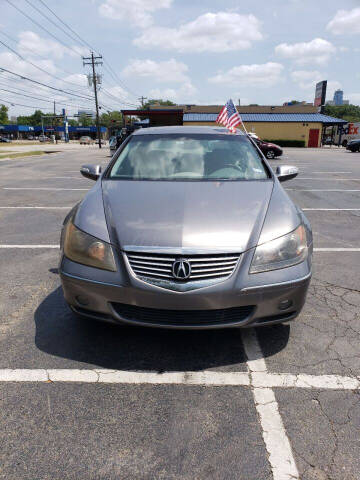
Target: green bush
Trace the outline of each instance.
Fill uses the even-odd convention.
[[[282,147],[299,147],[304,148],[305,146],[305,141],[303,140],[292,140],[274,139],[264,139],[264,141],[276,144]]]

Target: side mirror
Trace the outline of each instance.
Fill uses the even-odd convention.
[[[85,177],[95,181],[100,177],[101,171],[101,166],[99,165],[83,165],[80,170],[80,173]]]
[[[285,165],[282,165],[277,167],[276,171],[276,175],[279,181],[282,182],[293,179],[294,178],[298,175],[299,171],[297,167]]]

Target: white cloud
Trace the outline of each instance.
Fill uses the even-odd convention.
[[[333,19],[329,22],[327,26],[327,30],[336,35],[349,34],[360,34],[360,8],[358,7],[349,11],[343,10],[338,10]]]
[[[18,50],[23,56],[30,57],[34,56],[34,52],[37,52],[41,56],[47,55],[57,59],[62,59],[65,55],[75,57],[88,54],[89,50],[83,47],[77,45],[71,46],[71,50],[59,43],[48,38],[41,37],[33,31],[23,31],[18,35],[19,39],[17,47]]]
[[[335,90],[343,88],[340,82],[331,80],[327,82],[327,100],[332,99],[334,94]]]
[[[290,75],[291,79],[297,84],[299,88],[305,91],[305,95],[310,102],[314,96],[316,84],[318,82],[326,79],[327,75],[318,71],[313,71],[299,70],[297,71],[292,71]],[[334,93],[337,89],[341,88],[341,83],[335,80],[328,80],[327,85],[327,100],[332,99]]]
[[[351,94],[347,94],[346,96],[349,100],[351,104],[358,105],[360,105],[360,93],[349,93]]]
[[[280,63],[269,62],[264,64],[257,64],[236,66],[225,72],[221,72],[208,80],[212,83],[236,85],[260,87],[268,87],[273,86],[281,81],[281,75],[283,70],[283,66]]]
[[[137,38],[132,42],[137,46],[145,48],[158,48],[168,50],[175,50],[181,52],[221,52],[241,50],[250,48],[253,42],[263,39],[260,29],[261,23],[253,14],[245,15],[241,15],[236,13],[224,12],[217,13],[206,13],[198,17],[191,22],[181,25],[177,28],[151,27],[147,29]]]
[[[196,103],[195,96],[198,90],[190,82],[183,83],[179,88],[175,89],[171,88],[161,89],[158,88],[150,90],[149,94],[149,98],[159,99],[170,100],[176,103]]]
[[[16,73],[20,75],[26,76],[39,81],[49,80],[50,76],[41,71],[28,63],[22,60],[17,56],[10,52],[4,52],[0,54],[0,63],[1,67]],[[50,74],[54,74],[57,70],[52,60],[37,60],[36,63],[39,67],[46,71]]]
[[[324,80],[325,78],[324,74],[318,71],[312,71],[299,70],[295,71],[292,71],[290,75],[291,79],[303,90],[314,89],[317,82]]]
[[[131,61],[124,69],[122,73],[128,77],[132,76],[137,77],[151,78],[159,82],[184,82],[190,80],[186,73],[188,70],[188,66],[181,62],[176,61],[174,58],[167,61],[161,61],[157,62],[149,59],[141,60],[136,59]]]
[[[309,64],[312,65],[325,65],[336,51],[336,47],[329,41],[320,38],[316,38],[311,41],[293,44],[282,43],[275,47],[275,53],[281,57],[293,60],[296,64],[303,65]]]
[[[104,17],[112,19],[129,21],[133,24],[143,28],[150,26],[153,20],[151,13],[159,9],[168,8],[172,5],[172,0],[105,0],[99,7],[99,13]]]

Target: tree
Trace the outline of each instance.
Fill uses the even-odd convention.
[[[142,106],[137,108],[140,110],[143,109],[150,109],[148,108],[152,105],[169,106],[175,106],[177,105],[173,102],[169,100],[155,99],[150,99]]]
[[[84,127],[91,126],[94,122],[93,118],[84,114],[83,114],[78,117],[78,121],[79,125],[83,126]]]
[[[120,111],[111,111],[111,112],[103,113],[100,117],[100,124],[108,128],[113,126],[117,126],[118,127],[122,125],[123,117]]]
[[[51,114],[46,114],[44,113],[40,110],[36,110],[32,115],[26,116],[18,116],[17,119],[17,124],[20,125],[41,126],[42,122],[42,117],[45,117],[50,115]],[[51,125],[52,121],[52,120],[51,116],[48,120],[44,118],[43,123],[44,121],[44,125]]]
[[[0,107],[0,123],[3,124],[4,124],[8,122],[8,107],[2,104]]]
[[[324,110],[324,114],[345,120],[349,122],[360,122],[360,107],[355,105],[343,105],[339,106],[329,105],[325,105]]]

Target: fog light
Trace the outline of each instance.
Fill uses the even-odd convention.
[[[284,300],[279,303],[278,308],[281,310],[285,310],[291,307],[293,303],[292,301],[287,299],[288,300]]]
[[[87,297],[83,296],[76,296],[75,299],[76,300],[78,304],[85,306],[89,304],[89,301]]]

